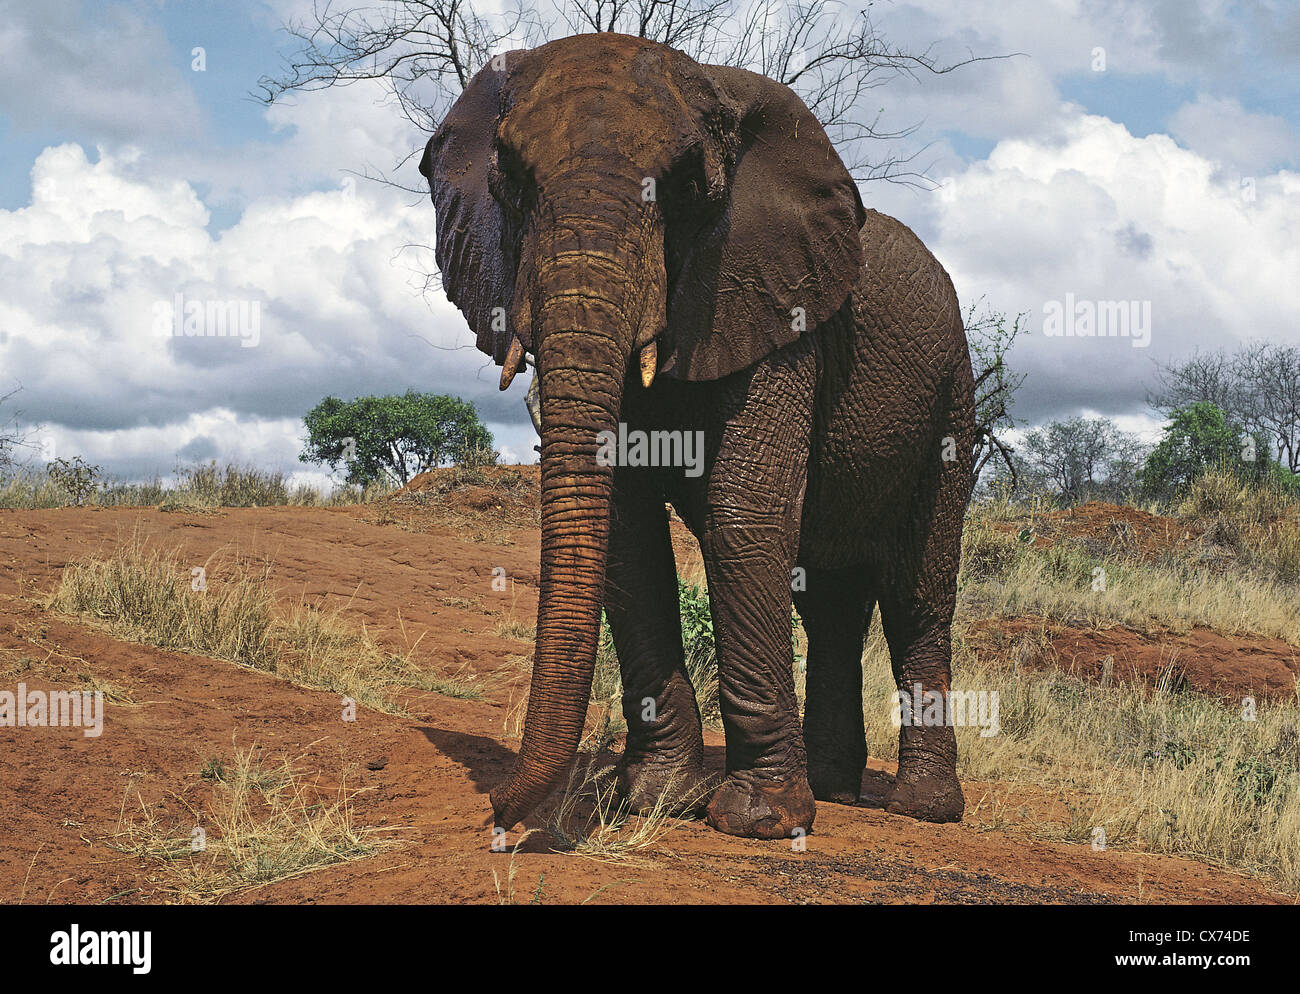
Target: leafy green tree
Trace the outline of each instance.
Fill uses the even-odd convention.
[[[1149,496],[1165,499],[1175,497],[1208,469],[1223,465],[1235,466],[1246,476],[1257,478],[1269,473],[1269,450],[1265,439],[1250,437],[1242,426],[1230,420],[1221,408],[1207,400],[1171,411],[1171,423],[1164,428],[1164,436],[1147,458],[1141,474],[1143,492]]]
[[[482,452],[492,450],[493,437],[480,420],[473,404],[451,396],[408,391],[401,396],[363,397],[348,401],[328,396],[303,417],[308,436],[299,461],[326,464],[332,469],[346,468],[348,483],[366,485],[384,476],[401,485],[420,473],[472,454],[476,461],[483,462]]]

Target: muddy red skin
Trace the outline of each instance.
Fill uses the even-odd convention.
[[[635,805],[651,805],[666,786],[677,785],[681,802],[708,787],[708,821],[728,834],[775,839],[812,830],[817,799],[853,803],[865,764],[860,661],[867,620],[878,603],[899,686],[947,691],[961,524],[969,493],[973,389],[959,306],[947,274],[905,225],[863,207],[855,185],[814,117],[789,88],[740,69],[699,65],[667,46],[621,35],[592,33],[509,54],[477,75],[430,141],[421,165],[436,205],[437,255],[448,294],[464,313],[482,350],[514,371],[524,350],[535,357],[541,386],[542,516],[541,588],[533,681],[520,753],[512,777],[491,793],[497,825],[513,828],[564,779],[580,738],[591,684],[601,608],[606,607],[620,660],[629,733],[619,777]],[[702,544],[716,635],[727,764],[723,777],[707,781],[696,698],[685,672],[665,502],[672,504]],[[951,727],[903,728],[898,775],[888,810],[934,821],[958,820],[964,810]],[[702,470],[600,465],[598,435],[626,428],[703,433]],[[789,623],[793,598],[809,635],[806,712],[801,728],[793,683]],[[795,567],[806,577],[806,589],[791,591]]]

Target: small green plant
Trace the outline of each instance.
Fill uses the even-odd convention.
[[[200,778],[206,780],[213,782],[221,782],[225,777],[225,769],[223,763],[218,757],[209,758],[200,771]]]
[[[1279,778],[1278,770],[1266,761],[1252,757],[1236,760],[1232,771],[1236,781],[1236,796],[1245,803],[1256,806],[1262,806],[1268,803],[1278,784]]]
[[[716,657],[716,645],[707,590],[694,584],[688,584],[678,577],[678,594],[682,628],[683,645],[687,655],[695,654],[702,658]]]

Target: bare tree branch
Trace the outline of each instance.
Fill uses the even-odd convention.
[[[37,428],[24,429],[21,425],[22,411],[15,411],[7,419],[0,423],[0,470],[7,470],[15,464],[14,456],[17,451],[25,449],[34,452],[39,448],[33,438],[41,430]],[[10,400],[23,390],[20,383],[6,393],[0,395],[0,407]]]
[[[1017,314],[1008,328],[1006,315],[988,309],[977,319],[976,310],[984,301],[980,297],[967,311],[965,327],[975,381],[975,428],[972,487],[978,483],[983,470],[994,455],[1000,456],[1005,469],[1010,475],[1013,490],[1018,482],[1018,468],[1013,457],[1015,451],[999,434],[1015,427],[1016,421],[1010,414],[1015,392],[1025,380],[1025,374],[1012,374],[1006,363],[1006,355],[1019,335],[1025,332],[1023,321],[1027,314]]]
[[[432,132],[473,74],[495,54],[513,48],[532,47],[560,34],[618,31],[669,44],[700,62],[738,66],[769,76],[795,89],[822,123],[853,176],[860,181],[882,180],[929,187],[925,169],[913,165],[925,148],[904,156],[882,151],[882,144],[909,138],[918,127],[882,128],[883,109],[869,104],[870,91],[897,79],[947,74],[979,62],[1012,56],[974,56],[946,63],[934,57],[933,48],[911,53],[889,42],[873,22],[869,9],[856,10],[837,0],[555,0],[549,19],[515,1],[501,14],[481,13],[471,0],[316,0],[311,14],[284,27],[300,43],[278,74],[260,79],[258,98],[269,105],[293,93],[370,80],[381,80],[406,118],[423,133]],[[367,178],[412,190],[389,175]]]

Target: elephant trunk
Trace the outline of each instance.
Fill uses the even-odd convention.
[[[645,254],[627,232],[640,219],[613,215],[603,224],[587,199],[582,216],[558,214],[539,247],[537,310],[534,323],[541,405],[541,585],[532,681],[520,751],[511,778],[491,792],[496,826],[509,829],[530,813],[565,778],[582,736],[594,670],[604,592],[613,467],[597,464],[601,432],[617,432],[628,361],[639,330],[646,280],[638,279]]]

